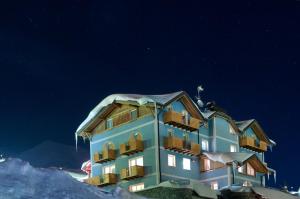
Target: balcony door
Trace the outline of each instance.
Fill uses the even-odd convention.
[[[140,156],[135,158],[129,159],[129,174],[130,176],[132,171],[131,167],[136,166],[143,166],[143,156]]]

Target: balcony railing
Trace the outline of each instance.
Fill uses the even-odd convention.
[[[113,160],[115,160],[116,156],[115,155],[115,150],[111,149],[106,149],[101,152],[103,153],[95,153],[94,156],[94,161],[97,163],[101,163]]]
[[[130,180],[136,178],[143,177],[144,175],[144,168],[143,166],[139,166],[135,165],[137,166],[131,166],[130,168],[126,168],[121,170],[121,179],[124,180]]]
[[[130,138],[128,142],[129,143],[124,143],[120,145],[120,154],[123,155],[130,155],[144,150],[144,148],[143,141],[140,139]]]
[[[200,120],[197,119],[192,117],[184,118],[187,116],[185,116],[181,113],[173,111],[169,111],[164,114],[164,123],[170,124],[180,128],[187,129],[185,130],[193,131],[198,130],[200,124]]]
[[[164,142],[164,147],[167,149],[173,150],[184,154],[193,155],[195,156],[200,154],[200,145],[196,143],[189,141],[184,140],[180,138],[173,136],[167,136],[169,137],[165,137]]]
[[[254,139],[254,138],[247,136],[243,136],[239,138],[239,142],[240,146],[246,148],[259,152],[263,152],[267,151],[267,143],[263,141],[259,141]]]
[[[85,182],[92,185],[97,186],[104,186],[114,184],[118,183],[117,182],[117,178],[116,174],[112,173],[107,173],[109,174],[105,174],[101,176],[97,176],[90,178],[86,179]]]

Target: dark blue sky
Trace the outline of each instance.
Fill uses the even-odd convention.
[[[278,143],[272,153],[268,152],[266,158],[270,166],[278,171],[278,186],[282,185],[285,181],[292,186],[299,186],[300,171],[294,167],[300,161],[299,150],[300,137],[299,126],[299,91],[300,84],[298,68],[300,64],[300,2],[295,0],[276,2],[244,1],[240,3],[209,1],[114,1],[80,0],[33,0],[21,1],[0,1],[0,99],[1,139],[0,146],[15,152],[22,151],[48,139],[68,144],[74,144],[74,133],[77,127],[97,103],[106,96],[113,93],[128,93],[157,94],[184,90],[194,97],[197,85],[202,84],[206,90],[202,95],[203,101],[215,100],[220,106],[224,107],[233,118],[237,120],[256,118],[261,124],[270,137]]]

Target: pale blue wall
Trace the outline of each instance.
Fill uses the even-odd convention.
[[[149,115],[125,124],[118,126],[99,134],[94,135],[91,141],[90,148],[90,152],[92,163],[92,171],[91,175],[93,176],[102,175],[102,167],[108,165],[115,164],[116,168],[116,173],[119,177],[122,168],[128,168],[128,160],[135,157],[142,156],[144,157],[145,177],[134,179],[136,180],[124,181],[118,180],[119,185],[125,188],[132,184],[136,184],[140,182],[145,182],[145,187],[156,184],[156,159],[155,153],[154,124],[155,124],[153,115]],[[130,135],[137,132],[142,134],[144,147],[144,151],[127,156],[123,155],[122,157],[120,154],[120,144],[124,143],[128,141]],[[112,142],[115,146],[116,152],[116,160],[110,161],[102,164],[94,163],[93,158],[93,154],[96,152],[101,152],[103,144],[108,142]],[[108,186],[107,189],[114,187],[115,186]]]

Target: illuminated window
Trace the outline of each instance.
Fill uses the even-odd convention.
[[[129,167],[136,166],[134,165],[143,166],[143,156],[140,156],[135,158],[129,159]]]
[[[130,185],[129,187],[129,191],[133,192],[141,190],[145,189],[144,188],[144,183],[138,183],[140,184]]]
[[[211,163],[209,159],[204,159],[204,163],[203,167],[204,165],[204,170],[206,171],[211,170]]]
[[[114,173],[115,173],[115,165],[114,164],[112,165],[104,166],[103,169],[103,174]]]
[[[238,166],[238,172],[240,173],[244,173],[244,166],[240,166],[239,168]]]
[[[214,190],[218,190],[218,182],[211,182],[211,189]]]
[[[231,134],[235,134],[235,131],[231,125],[229,123],[229,131]]]
[[[255,171],[253,167],[248,163],[247,164],[247,175],[255,176]]]
[[[186,170],[191,170],[191,168],[190,164],[191,160],[187,158],[183,158],[183,169]]]
[[[175,167],[176,167],[176,159],[175,155],[168,154],[168,166]]]
[[[234,145],[230,145],[230,152],[237,152],[237,147]]]
[[[209,150],[209,145],[208,140],[202,139],[202,145],[201,143],[202,150],[207,151]]]

